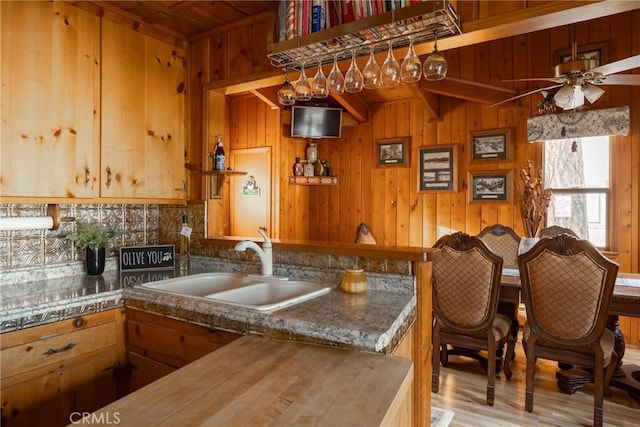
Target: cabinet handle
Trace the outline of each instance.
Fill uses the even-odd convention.
[[[88,166],[85,166],[84,170],[85,174],[84,184],[85,188],[89,185],[90,181],[90,170]]]
[[[106,185],[107,188],[109,188],[111,184],[111,179],[112,181],[111,174],[112,176],[111,170],[109,166],[107,166],[106,169],[107,176],[105,185]]]
[[[64,352],[70,350],[76,346],[76,344],[72,342],[70,342],[70,343],[63,347],[56,349],[50,348],[46,352],[42,353],[46,355],[51,355]]]

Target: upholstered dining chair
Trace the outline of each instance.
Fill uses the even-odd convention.
[[[549,238],[554,237],[558,235],[565,234],[575,237],[579,237],[574,231],[568,228],[556,225],[552,225],[541,229],[538,233],[537,237],[542,238]]]
[[[477,235],[490,250],[503,258],[503,268],[514,269],[518,269],[517,260],[518,250],[521,238],[511,227],[496,224],[486,227]]]
[[[609,383],[616,366],[618,357],[614,350],[614,334],[605,327],[611,298],[619,265],[603,256],[588,240],[582,240],[566,234],[562,234],[551,238],[543,238],[528,251],[518,257],[523,299],[526,307],[527,318],[522,341],[527,361],[525,409],[532,413],[533,405],[534,379],[536,360],[540,358],[575,364],[593,369],[594,381],[594,426],[601,426],[603,422],[603,396],[609,389]]]
[[[447,345],[459,346],[466,349],[481,351],[486,350],[487,356],[487,404],[492,406],[494,402],[496,364],[501,358],[496,355],[496,349],[506,344],[507,350],[502,364],[506,379],[511,377],[510,361],[514,358],[515,338],[511,333],[512,321],[506,316],[496,313],[502,268],[502,258],[492,253],[478,237],[459,232],[441,237],[434,245],[438,250],[433,253],[432,274],[434,323],[432,334],[433,352],[432,381],[432,391],[437,393],[439,388],[439,377],[441,357],[441,350],[446,351]]]

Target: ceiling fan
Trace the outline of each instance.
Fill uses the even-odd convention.
[[[537,89],[512,97],[491,105],[496,106],[522,97],[541,92],[547,97],[547,93],[557,89],[553,95],[555,105],[565,110],[569,110],[582,106],[585,98],[591,103],[596,102],[605,92],[599,85],[640,85],[640,74],[615,74],[617,73],[640,67],[640,55],[631,56],[621,60],[598,66],[598,61],[594,59],[579,58],[577,54],[577,46],[575,32],[576,24],[573,24],[572,37],[571,59],[554,67],[554,76],[546,78],[535,78],[508,80],[503,82],[534,81],[550,81],[556,84]]]

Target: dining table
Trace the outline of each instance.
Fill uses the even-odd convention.
[[[640,273],[618,273],[609,309],[607,328],[613,332],[615,337],[615,344],[614,348],[618,356],[618,366],[611,381],[610,386],[625,390],[636,401],[640,403],[640,366],[633,364],[622,364],[625,351],[625,339],[619,327],[619,316],[640,318]],[[514,328],[518,328],[518,312],[520,304],[520,278],[518,269],[503,269],[501,280],[499,311],[511,318],[514,324]],[[592,381],[592,375],[587,371],[577,367],[571,369],[559,370],[556,375],[559,388],[568,393],[573,393]]]

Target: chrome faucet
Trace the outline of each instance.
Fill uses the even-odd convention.
[[[254,250],[258,255],[260,259],[262,268],[262,275],[269,276],[273,274],[272,255],[272,245],[271,240],[267,237],[265,227],[260,227],[257,232],[263,237],[264,241],[262,248],[254,242],[246,240],[237,243],[234,248],[236,251],[245,252],[247,248]]]

